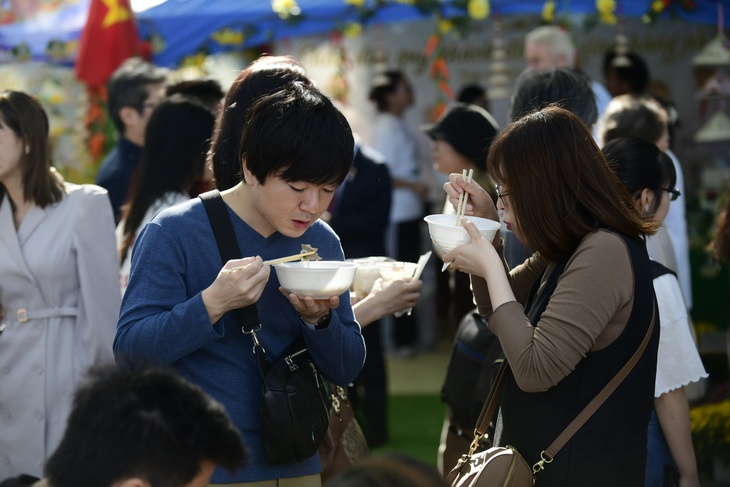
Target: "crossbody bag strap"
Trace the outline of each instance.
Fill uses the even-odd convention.
[[[224,266],[228,260],[241,258],[241,254],[230,217],[226,205],[218,189],[214,189],[198,196],[203,204],[210,222],[222,260]],[[233,310],[237,318],[242,325],[241,329],[244,334],[250,334],[254,342],[253,349],[263,373],[266,366],[265,355],[265,350],[258,340],[256,333],[262,327],[258,314],[256,303]]]
[[[504,359],[493,382],[488,395],[476,424],[474,433],[475,441],[472,446],[475,452],[481,438],[485,436],[489,425],[500,403],[503,390],[510,367],[506,359]],[[528,319],[532,320],[533,316],[539,316],[544,310],[548,302],[541,293],[549,292],[548,298],[557,282],[557,280],[564,271],[567,261],[562,261],[556,265],[547,281],[545,286],[541,286],[545,272],[544,268],[539,277],[535,281],[532,287],[525,305],[525,309],[528,310]],[[533,309],[536,300],[540,301]]]
[[[533,475],[544,468],[544,463],[550,463],[558,452],[586,422],[615,390],[627,376],[642,356],[650,340],[655,323],[656,313],[656,307],[654,303],[652,314],[652,318],[646,334],[641,343],[630,359],[596,396],[564,430],[548,448],[541,453],[541,459],[533,467]],[[510,364],[505,359],[500,368],[477,421],[474,435],[475,437],[471,445],[469,454],[473,455],[479,446],[479,442],[486,434],[488,426],[500,402]]]
[[[618,387],[636,365],[643,354],[651,338],[653,329],[655,325],[656,311],[656,305],[654,300],[652,308],[652,318],[646,334],[641,343],[630,359],[611,380],[604,387],[597,395],[569,425],[565,429],[551,445],[546,449],[542,455],[544,462],[549,463],[556,454],[599,408],[605,401]]]
[[[488,427],[500,402],[506,379],[507,374],[509,370],[509,365],[506,359],[501,364],[476,423],[474,434],[474,440],[469,454],[473,454],[476,450],[482,437],[486,436]]]

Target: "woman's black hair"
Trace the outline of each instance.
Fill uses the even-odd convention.
[[[195,182],[203,176],[207,153],[215,121],[212,110],[200,102],[181,95],[173,95],[160,103],[154,110],[146,127],[145,142],[140,162],[133,176],[128,197],[121,214],[124,222],[122,243],[120,247],[120,256],[123,261],[134,242],[137,229],[147,222],[143,220],[149,208],[160,198],[170,192],[187,193]]]
[[[655,195],[654,203],[650,213],[655,213],[660,203],[663,191],[675,189],[676,182],[676,172],[671,159],[654,144],[646,140],[632,137],[621,137],[607,143],[603,151],[611,167],[633,197],[638,198],[643,189],[650,189]]]

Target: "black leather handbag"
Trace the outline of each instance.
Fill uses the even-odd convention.
[[[262,377],[262,395],[261,404],[263,444],[266,458],[269,463],[276,465],[303,461],[313,456],[329,427],[329,398],[318,370],[306,348],[294,345],[283,356],[272,362],[267,361],[265,350],[257,334],[261,327],[257,308],[255,304],[234,311],[242,324],[242,332],[252,336],[253,348]],[[210,220],[223,263],[241,256],[230,219],[219,192],[215,190],[199,195]]]
[[[488,328],[486,319],[473,309],[461,319],[454,340],[447,368],[446,376],[441,391],[441,400],[450,407],[452,423],[471,437],[477,422],[480,412],[495,378],[504,355],[499,340]]]

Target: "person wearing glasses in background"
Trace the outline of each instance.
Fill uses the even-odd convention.
[[[121,208],[128,196],[128,190],[132,176],[140,160],[145,137],[145,129],[153,110],[164,95],[167,71],[144,61],[140,58],[129,58],[112,75],[107,84],[109,115],[118,132],[118,141],[116,146],[107,156],[100,167],[95,183],[108,191],[114,212],[115,224],[121,219]]]
[[[681,291],[675,273],[653,260],[652,268],[659,312],[661,330],[657,361],[654,407],[649,425],[647,451],[646,487],[661,487],[680,484],[669,479],[681,479],[682,487],[700,487],[697,465],[691,436],[689,406],[684,387],[690,383],[708,377],[690,332],[687,309],[683,304]],[[649,141],[628,137],[611,140],[603,149],[604,154],[612,167],[633,197],[634,206],[648,220],[661,224],[668,214],[670,203],[678,197],[674,167],[670,158]]]
[[[688,313],[692,308],[691,273],[687,243],[686,225],[677,225],[678,220],[684,222],[684,210],[685,198],[680,194],[683,183],[681,167],[669,148],[670,144],[669,115],[665,108],[654,98],[648,95],[626,94],[613,98],[607,107],[605,114],[599,119],[596,130],[599,140],[599,145],[605,145],[612,140],[621,137],[635,137],[650,141],[670,157],[674,165],[676,177],[675,187],[671,187],[669,211],[656,234],[647,239],[647,249],[650,257],[676,273]],[[690,400],[698,400],[705,396],[707,389],[707,380],[703,378],[686,386],[686,392]],[[689,321],[690,331],[696,342],[696,333],[690,317]]]
[[[636,137],[651,142],[664,152],[669,148],[668,114],[658,102],[649,96],[621,95],[612,99],[607,108],[605,114],[599,119],[598,124],[599,145],[607,145],[610,141],[622,137]],[[677,274],[681,286],[683,280],[683,271],[678,264],[674,249],[668,229],[662,224],[657,233],[647,240],[647,247],[650,257]],[[679,191],[673,186],[670,201],[676,201],[680,195]],[[688,305],[688,291],[686,287],[682,286],[684,301]]]
[[[471,240],[442,255],[450,268],[471,274],[472,287],[477,307],[500,342],[509,364],[495,432],[495,445],[513,445],[530,465],[538,464],[544,451],[630,360],[646,338],[646,348],[616,390],[536,476],[537,486],[584,487],[589,480],[593,487],[643,486],[645,476],[647,433],[653,403],[660,326],[651,327],[657,314],[650,263],[642,236],[656,232],[657,224],[643,219],[591,136],[590,131],[575,114],[555,105],[529,113],[506,127],[490,146],[487,166],[500,191],[496,207],[486,190],[453,172],[444,187],[454,207],[465,191],[469,196],[463,225]],[[535,249],[535,253],[511,271],[506,266],[499,231],[492,242],[485,240],[468,217],[473,215],[499,221],[497,208],[503,211],[503,220],[521,240]]]

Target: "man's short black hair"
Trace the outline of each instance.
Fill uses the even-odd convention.
[[[181,487],[187,484],[199,473],[201,462],[206,461],[231,469],[241,466],[247,455],[240,434],[221,406],[202,391],[171,370],[161,369],[121,369],[111,365],[90,370],[89,381],[77,390],[63,439],[46,464],[45,473],[52,487],[77,487],[82,485],[102,487],[110,486],[119,481],[137,477],[156,487]]]
[[[350,170],[354,154],[354,139],[348,122],[327,97],[314,87],[298,80],[287,84],[281,89],[258,99],[250,108],[242,136],[240,158],[258,181],[264,183],[268,176],[277,176],[288,182],[299,181],[322,185],[328,184],[337,185],[342,183]]]
[[[609,71],[613,70],[618,78],[629,86],[632,94],[644,94],[648,91],[651,78],[648,64],[639,54],[630,51],[620,54],[616,48],[612,48],[605,53],[603,58],[602,67],[604,78],[607,78]],[[617,58],[622,58],[623,62],[619,63],[616,62]]]
[[[165,96],[171,96],[177,94],[200,101],[208,107],[212,109],[217,109],[225,95],[221,85],[217,80],[210,78],[185,80],[171,84],[166,87]]]
[[[124,132],[125,127],[118,112],[125,106],[132,107],[142,114],[144,103],[148,97],[148,86],[165,82],[168,71],[136,57],[127,60],[113,73],[107,83],[108,105],[109,115],[120,134]]]
[[[486,97],[487,95],[486,89],[481,85],[477,83],[471,83],[462,87],[459,92],[457,98],[457,102],[468,103],[473,103],[481,97]]]

